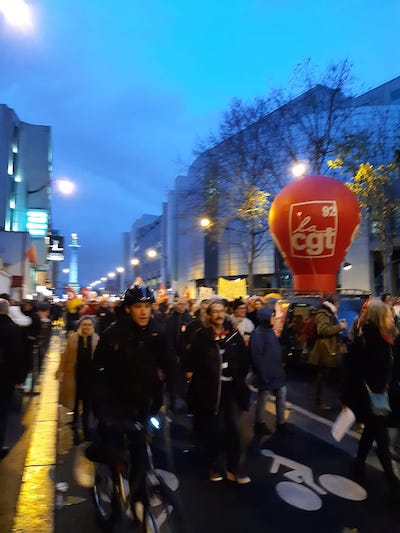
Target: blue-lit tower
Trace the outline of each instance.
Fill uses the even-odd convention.
[[[70,256],[69,279],[69,285],[71,289],[78,293],[80,289],[78,282],[78,251],[81,246],[78,242],[78,233],[71,233],[71,242],[68,246],[70,249]]]

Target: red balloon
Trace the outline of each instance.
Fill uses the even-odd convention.
[[[357,233],[360,222],[360,209],[355,194],[339,181],[327,176],[314,175],[305,177],[289,184],[282,189],[273,202],[269,214],[269,225],[272,236],[294,276],[294,288],[296,292],[306,293],[310,291],[325,292],[336,292],[336,276],[346,252]]]

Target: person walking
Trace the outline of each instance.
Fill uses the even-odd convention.
[[[388,387],[392,378],[393,357],[392,352],[393,340],[393,314],[386,304],[377,300],[371,301],[364,314],[361,333],[354,341],[351,346],[348,358],[343,389],[341,396],[344,410],[348,407],[355,413],[356,419],[364,424],[364,429],[359,442],[356,459],[353,465],[353,474],[359,481],[363,481],[365,476],[365,462],[375,440],[377,446],[376,452],[381,464],[392,494],[398,498],[400,497],[400,481],[394,472],[390,453],[388,423],[388,417],[380,415],[374,413],[369,394],[369,390],[375,393],[383,393]]]
[[[281,354],[282,350],[279,340],[273,329],[274,321],[274,310],[267,305],[258,311],[257,316],[259,324],[251,335],[250,342],[250,351],[253,370],[256,377],[256,386],[258,390],[255,417],[254,432],[256,437],[270,434],[271,432],[266,425],[264,419],[266,402],[268,398],[269,391],[274,393],[276,400],[276,429],[278,433],[283,434],[289,432],[285,423],[285,408],[287,387],[286,386],[286,375],[283,367]]]
[[[82,403],[82,427],[85,442],[91,440],[90,416],[91,410],[90,393],[92,365],[93,354],[98,342],[99,338],[94,329],[95,327],[93,317],[88,315],[81,318],[78,323],[77,331],[70,334],[68,338],[65,350],[61,357],[60,366],[56,373],[56,378],[61,379],[60,396],[60,403],[69,409],[73,410],[73,422],[74,444],[80,444],[80,412]]]
[[[9,448],[4,445],[7,424],[7,420],[10,409],[13,392],[16,385],[23,382],[25,374],[25,370],[23,334],[20,326],[14,323],[9,315],[10,311],[10,303],[5,299],[1,298],[0,301],[0,460],[4,458],[9,452]]]
[[[194,333],[191,339],[186,362],[187,377],[189,381],[188,397],[189,409],[194,415],[194,430],[204,450],[210,481],[216,482],[223,480],[224,463],[226,458],[226,476],[228,480],[243,484],[250,483],[250,478],[242,471],[242,449],[240,425],[240,415],[242,410],[248,408],[250,393],[245,381],[249,365],[248,355],[243,338],[238,331],[234,330],[230,321],[225,321],[225,309],[223,303],[214,299],[207,308],[205,324]]]
[[[250,319],[246,317],[247,309],[246,303],[240,298],[231,301],[231,308],[233,312],[229,317],[234,327],[239,331],[243,338],[246,346],[249,346],[250,337],[255,328],[254,323]]]
[[[166,331],[170,355],[170,359],[174,367],[174,377],[173,381],[169,383],[168,388],[170,409],[174,412],[178,406],[177,403],[179,399],[181,409],[186,402],[186,383],[184,367],[184,361],[186,346],[186,336],[187,326],[192,320],[192,316],[188,309],[188,300],[182,297],[178,299],[166,321]]]
[[[317,311],[314,320],[316,332],[316,339],[309,356],[309,363],[317,367],[317,373],[315,383],[315,397],[316,407],[320,410],[330,410],[332,407],[324,403],[323,398],[330,371],[331,369],[336,367],[338,363],[339,345],[339,333],[347,328],[347,323],[343,321],[338,322],[337,317],[338,305],[339,301],[337,295],[329,295],[325,299]]]

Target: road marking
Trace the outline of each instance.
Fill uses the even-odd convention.
[[[296,412],[306,417],[324,425],[328,427],[332,428],[334,422],[328,419],[316,414],[290,402],[286,402],[285,416],[286,420],[289,416],[291,410]],[[270,414],[276,415],[276,410],[274,397],[272,395],[267,402],[266,409]],[[357,432],[352,430],[349,430],[346,434],[358,440],[359,440],[361,435]]]

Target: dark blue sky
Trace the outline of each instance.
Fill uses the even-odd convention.
[[[80,283],[86,284],[114,269],[122,263],[122,235],[142,213],[159,214],[168,190],[173,188],[175,179],[193,159],[192,151],[199,139],[204,139],[215,129],[222,112],[227,108],[232,97],[252,98],[288,84],[296,64],[308,57],[322,69],[329,63],[348,58],[353,65],[356,92],[361,92],[400,75],[398,56],[400,48],[400,2],[396,0],[297,0],[147,0],[29,0],[34,16],[33,31],[24,33],[8,27],[0,13],[0,102],[12,107],[22,121],[52,126],[54,178],[67,177],[78,184],[75,195],[69,199],[54,195],[54,224],[65,236],[77,231],[80,239]]]

